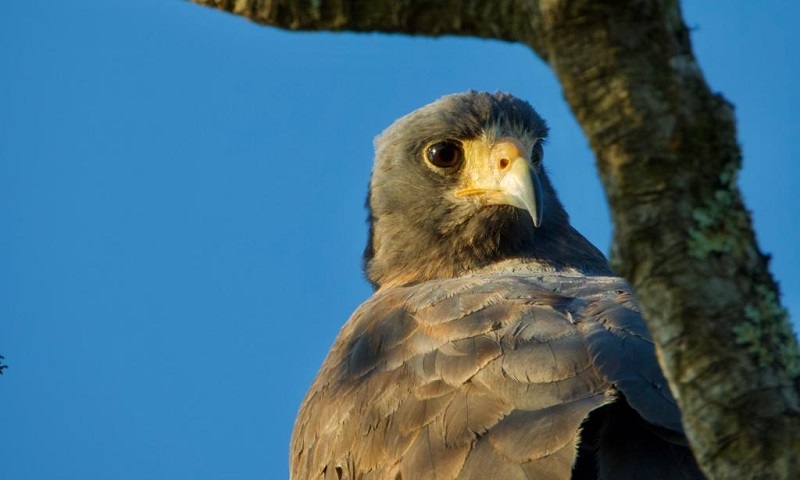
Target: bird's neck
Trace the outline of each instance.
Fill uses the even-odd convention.
[[[393,229],[384,229],[380,220],[374,220],[370,242],[365,252],[364,265],[366,276],[376,288],[383,288],[420,283],[428,280],[458,277],[510,260],[518,260],[521,269],[532,272],[572,272],[608,275],[611,271],[605,258],[593,245],[567,223],[564,228],[549,231],[526,226],[521,227],[516,223],[494,229],[476,230],[475,234],[467,235],[462,231],[450,237],[424,230],[416,231],[407,231],[389,236],[383,233]]]

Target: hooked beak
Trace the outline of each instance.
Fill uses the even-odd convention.
[[[496,140],[489,153],[489,162],[481,161],[469,161],[469,153],[465,173],[466,183],[463,188],[456,190],[455,195],[459,197],[475,196],[481,203],[499,205],[510,205],[527,211],[532,218],[534,226],[538,228],[541,224],[543,209],[542,188],[537,174],[531,167],[523,148],[518,140],[507,137]]]

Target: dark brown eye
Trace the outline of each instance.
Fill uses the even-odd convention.
[[[457,142],[449,140],[431,145],[426,151],[427,160],[433,165],[440,168],[453,168],[459,165],[463,159],[463,151],[461,145]]]

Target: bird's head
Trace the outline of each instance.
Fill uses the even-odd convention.
[[[365,272],[375,287],[409,284],[436,278],[454,277],[506,259],[517,258],[545,269],[607,267],[603,256],[569,225],[568,218],[542,167],[543,144],[548,132],[545,122],[528,103],[506,93],[469,92],[444,97],[399,119],[375,139],[376,155],[368,201],[370,213],[370,237],[364,256]]]

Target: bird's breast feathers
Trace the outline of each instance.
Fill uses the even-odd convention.
[[[525,472],[552,472],[554,478],[567,478],[575,456],[580,427],[591,411],[616,399],[620,388],[644,417],[651,416],[663,427],[680,431],[680,416],[662,414],[677,411],[656,364],[652,345],[628,286],[620,278],[551,273],[505,273],[474,275],[382,290],[360,306],[340,333],[299,414],[294,441],[295,478],[315,478],[324,471],[347,478],[441,478],[513,478]],[[489,465],[494,473],[506,469],[511,476],[479,477]]]

